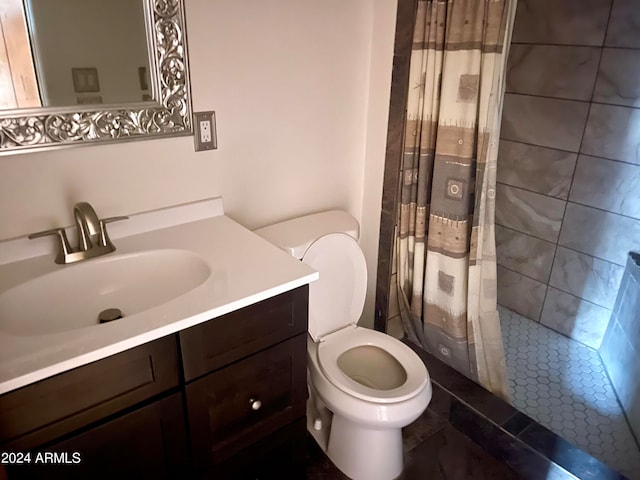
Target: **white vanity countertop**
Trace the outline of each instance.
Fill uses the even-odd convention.
[[[123,351],[176,332],[309,283],[318,279],[318,273],[227,217],[223,215],[146,232],[112,240],[118,250],[110,255],[134,254],[141,251],[168,249],[183,249],[196,253],[207,262],[212,274],[198,287],[179,297],[145,311],[105,324],[45,335],[19,336],[0,331],[0,394],[5,393],[51,376]],[[58,269],[72,269],[75,265],[55,265],[53,254],[0,265],[0,293],[30,278]],[[74,292],[69,292],[68,297],[60,301],[82,302],[82,298],[74,298]]]

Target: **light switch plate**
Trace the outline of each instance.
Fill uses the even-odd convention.
[[[195,151],[201,151],[217,149],[216,127],[214,111],[209,111],[205,112],[194,112],[194,135]]]

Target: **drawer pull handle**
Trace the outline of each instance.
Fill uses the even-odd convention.
[[[262,407],[262,403],[261,401],[257,399],[251,398],[249,401],[251,408],[253,411],[257,411]]]

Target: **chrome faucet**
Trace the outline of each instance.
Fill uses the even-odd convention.
[[[59,250],[54,263],[68,264],[96,257],[115,251],[115,247],[108,236],[106,224],[115,221],[127,219],[127,216],[122,216],[99,219],[93,207],[87,202],[79,202],[74,207],[74,216],[78,234],[78,246],[75,250],[71,248],[64,228],[56,228],[32,234],[27,238],[32,239],[50,235],[57,235]]]

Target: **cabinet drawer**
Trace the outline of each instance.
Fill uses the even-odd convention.
[[[0,444],[9,449],[22,450],[33,448],[105,417],[178,385],[177,352],[176,336],[169,336],[55,376],[0,396]]]
[[[185,381],[189,381],[284,340],[307,331],[308,305],[308,285],[274,297],[180,332],[180,337]]]
[[[192,440],[194,467],[199,471],[204,471],[226,459],[243,448],[298,418],[304,417],[307,393],[306,380],[306,333],[288,340],[187,385],[186,394]],[[251,399],[261,402],[260,408],[253,410]]]

